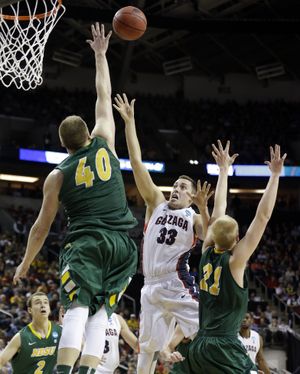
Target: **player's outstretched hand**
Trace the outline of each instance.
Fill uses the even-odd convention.
[[[281,174],[284,162],[287,156],[286,152],[281,158],[281,153],[280,146],[276,144],[275,143],[275,147],[270,146],[270,161],[265,161],[265,164],[267,164],[272,174],[276,175],[280,175]]]
[[[213,149],[212,154],[216,162],[220,169],[225,168],[227,168],[233,164],[238,155],[237,153],[231,156],[229,154],[230,143],[229,139],[226,143],[226,145],[224,149],[223,146],[220,140],[217,140],[218,146],[218,148],[215,144],[211,144]]]
[[[13,284],[15,285],[23,278],[25,278],[29,268],[30,267],[26,266],[22,261],[18,267],[17,267],[13,280]]]
[[[206,180],[201,186],[201,182],[199,179],[197,182],[197,189],[195,194],[192,194],[188,193],[193,202],[197,207],[201,206],[205,208],[207,205],[209,199],[214,193],[214,191],[210,191],[211,185]]]
[[[177,351],[171,352],[167,349],[163,350],[162,350],[159,355],[161,360],[165,362],[173,363],[180,362],[186,359],[182,356],[181,353]]]
[[[98,53],[104,55],[106,52],[108,48],[109,42],[109,40],[112,34],[112,31],[108,31],[110,32],[105,36],[105,29],[103,24],[102,23],[100,28],[98,21],[94,26],[92,23],[91,29],[93,40],[87,40],[87,42],[91,47],[94,51],[96,55]]]
[[[123,93],[122,96],[118,93],[114,99],[115,103],[114,105],[113,103],[113,107],[119,112],[125,123],[126,124],[134,120],[134,109],[135,99],[131,99],[130,105],[128,99],[125,93]]]

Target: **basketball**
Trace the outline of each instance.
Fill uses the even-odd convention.
[[[144,33],[147,27],[147,20],[144,13],[139,9],[135,7],[131,6],[126,6],[117,11],[113,19],[113,29],[116,34],[120,38],[124,40],[131,41],[139,39]]]

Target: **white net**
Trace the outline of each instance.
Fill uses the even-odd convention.
[[[52,30],[65,11],[64,7],[61,0],[25,0],[13,5],[0,9],[0,79],[4,86],[8,87],[13,84],[19,89],[27,90],[33,89],[42,84],[43,80],[42,76],[45,45]]]

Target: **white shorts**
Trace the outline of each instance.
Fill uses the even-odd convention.
[[[166,276],[153,279],[153,281],[145,278],[145,284],[141,292],[141,304],[140,327],[139,343],[140,347],[140,352],[152,352],[161,351],[168,341],[172,332],[174,331],[175,321],[179,324],[185,336],[190,337],[199,331],[199,304],[195,296],[195,292],[191,292],[191,288],[186,288],[183,282],[178,278],[177,273],[173,273]]]

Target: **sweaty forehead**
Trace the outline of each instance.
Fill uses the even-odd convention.
[[[190,181],[186,179],[181,178],[179,179],[176,181],[175,180],[174,187],[175,185],[180,186],[178,185],[190,187],[192,185],[191,181]]]
[[[32,304],[46,301],[47,302],[49,303],[49,301],[47,297],[45,296],[34,296],[32,300]]]

